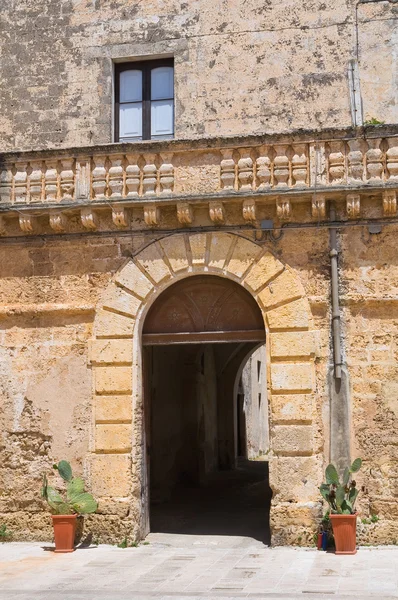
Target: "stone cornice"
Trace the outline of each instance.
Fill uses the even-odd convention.
[[[276,220],[289,221],[293,216],[295,203],[310,202],[312,219],[322,220],[326,219],[326,201],[331,198],[345,202],[345,218],[354,219],[361,217],[361,195],[370,195],[381,209],[379,216],[395,216],[397,211],[396,194],[398,187],[398,125],[352,129],[294,132],[289,134],[152,142],[142,142],[135,144],[114,144],[92,147],[2,154],[0,165],[0,235],[11,234],[8,221],[18,219],[19,231],[24,234],[38,233],[38,218],[46,214],[50,231],[63,232],[70,229],[70,217],[78,215],[79,227],[91,231],[101,228],[99,213],[110,210],[115,229],[129,228],[131,219],[131,209],[138,207],[143,211],[143,221],[149,229],[163,224],[163,207],[175,206],[176,226],[195,226],[195,207],[207,205],[209,222],[219,225],[226,222],[226,208],[229,203],[241,203],[241,217],[233,222],[254,223],[259,220],[258,207],[264,204],[274,204]]]

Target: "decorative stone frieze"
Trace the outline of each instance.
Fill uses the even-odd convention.
[[[216,201],[211,201],[213,202],[209,202],[209,214],[211,221],[217,224],[221,224],[224,223],[225,219],[225,213],[224,208],[222,202]]]
[[[349,218],[356,218],[360,216],[360,195],[358,194],[348,194],[346,197],[346,208],[347,214]]]
[[[151,204],[149,204],[144,206],[144,220],[147,226],[158,226],[160,221],[160,210],[158,206]]]
[[[192,224],[193,220],[193,210],[191,205],[187,202],[179,202],[181,203],[177,203],[177,216],[179,223],[183,224],[184,225],[188,225]]]
[[[385,216],[395,216],[397,212],[397,195],[395,190],[390,190],[383,192],[383,212]]]

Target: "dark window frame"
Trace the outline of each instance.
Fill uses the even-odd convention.
[[[114,111],[115,133],[115,142],[120,142],[120,128],[119,124],[120,114],[120,74],[125,71],[132,70],[141,70],[142,74],[142,140],[151,140],[151,71],[156,68],[164,66],[174,67],[174,58],[168,58],[166,59],[160,59],[141,61],[134,61],[115,64],[115,96]],[[174,137],[174,84],[173,87],[173,130],[172,137]],[[131,144],[135,141],[131,139]]]

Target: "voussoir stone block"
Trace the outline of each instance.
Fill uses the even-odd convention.
[[[141,271],[133,261],[127,263],[115,277],[115,281],[127,289],[133,292],[134,294],[143,299],[152,291],[153,287],[152,283]]]
[[[117,452],[126,452],[131,450],[132,444],[131,438],[132,436],[132,429],[130,424],[97,424],[95,428],[95,445],[96,451]]]
[[[258,294],[258,298],[262,305],[267,309],[271,308],[280,304],[289,302],[302,296],[303,294],[303,289],[301,284],[296,277],[290,271],[285,270],[275,279],[267,285],[267,287]]]
[[[303,421],[312,421],[314,414],[314,409],[313,394],[296,394],[278,395],[272,394],[270,401],[272,417],[274,423],[280,422]]]
[[[132,364],[132,341],[129,339],[97,339],[90,341],[90,359],[92,363],[103,364],[112,364],[117,363]]]
[[[261,252],[261,248],[249,240],[238,238],[228,264],[227,271],[240,278],[245,273]]]
[[[102,303],[104,308],[108,308],[119,313],[123,313],[129,316],[135,317],[141,305],[142,301],[135,296],[115,285],[113,285],[107,290]]]
[[[168,266],[165,262],[157,244],[152,244],[139,253],[135,260],[140,266],[156,284],[171,276],[170,270]]]
[[[270,253],[267,252],[254,264],[245,278],[243,282],[254,291],[256,291],[262,287],[272,278],[273,278],[284,270],[284,265]]]
[[[91,489],[95,497],[126,497],[130,495],[131,489],[131,458],[129,454],[119,454],[115,455],[95,455],[91,457]]]
[[[208,266],[212,268],[223,269],[233,241],[233,237],[229,234],[213,233],[211,237],[209,259]]]
[[[103,396],[95,396],[95,418],[96,422],[126,422],[132,420],[132,397],[129,395],[107,395]]]
[[[275,358],[292,357],[305,357],[313,356],[315,352],[314,332],[310,331],[298,332],[285,332],[271,333],[270,340],[271,356]]]
[[[318,455],[312,456],[298,456],[292,457],[288,456],[272,457],[269,462],[270,482],[273,492],[273,502],[307,502],[319,500],[319,483],[322,479],[322,456]]]
[[[275,363],[271,365],[271,387],[273,391],[280,391],[284,390],[289,391],[312,391],[314,386],[314,367],[312,363]]]
[[[310,324],[310,311],[308,303],[305,299],[299,299],[283,306],[267,311],[267,319],[270,330],[291,329],[308,329]]]
[[[205,233],[198,234],[192,235],[189,238],[190,245],[192,258],[192,266],[205,265],[206,253],[207,237]]]
[[[187,254],[185,241],[184,236],[174,236],[171,238],[166,238],[159,242],[162,247],[165,254],[173,271],[176,272],[186,269],[188,269],[189,265]]]
[[[271,447],[275,454],[284,454],[293,455],[308,454],[313,452],[313,425],[275,425],[271,431]]]
[[[134,319],[131,317],[125,316],[106,310],[99,310],[96,317],[94,330],[94,334],[98,337],[132,337],[134,329],[135,323]]]
[[[112,366],[114,367],[96,367],[94,370],[95,386],[95,390],[98,394],[127,393],[131,393],[132,389],[132,368],[130,367]]]

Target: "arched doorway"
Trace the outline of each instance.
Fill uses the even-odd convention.
[[[259,420],[258,394],[251,391],[260,384],[242,386],[242,373],[249,357],[265,343],[265,329],[262,313],[254,298],[240,285],[231,280],[213,275],[195,275],[173,284],[156,299],[145,318],[142,335],[144,350],[144,375],[148,488],[151,506],[150,530],[184,533],[208,533],[251,536],[269,542],[268,519],[270,497],[266,462],[259,460],[249,460],[247,447],[250,443],[250,437]],[[244,406],[252,403],[251,410],[245,412]]]

